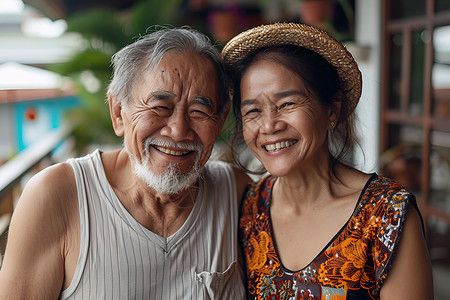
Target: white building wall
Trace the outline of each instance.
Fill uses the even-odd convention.
[[[15,122],[13,112],[13,105],[10,103],[0,103],[0,164],[5,161],[9,159],[15,152],[15,136],[16,132],[15,127]]]
[[[360,59],[356,56],[362,74],[363,86],[361,99],[356,109],[358,120],[357,126],[364,155],[363,155],[359,149],[355,149],[355,161],[358,168],[366,172],[378,171],[379,163],[380,118],[381,98],[381,56],[382,52],[381,45],[382,11],[382,0],[356,0],[355,21],[355,36],[356,44],[362,46],[368,46],[369,53],[368,57],[364,59]]]

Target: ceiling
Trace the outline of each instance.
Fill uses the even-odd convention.
[[[24,4],[28,5],[35,8],[51,19],[54,20],[60,19],[64,19],[71,16],[76,13],[90,8],[99,7],[105,7],[119,9],[119,10],[128,8],[132,6],[132,5],[139,0],[22,0]]]

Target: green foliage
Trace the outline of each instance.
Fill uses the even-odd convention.
[[[66,76],[70,76],[77,75],[81,72],[86,70],[90,70],[97,74],[106,73],[110,74],[112,69],[110,65],[110,60],[111,56],[100,49],[96,49],[89,47],[83,51],[75,54],[70,60],[65,63],[59,65],[55,65],[50,68],[53,71],[57,72],[62,75]]]
[[[147,32],[150,26],[157,25],[176,25],[179,18],[179,13],[182,2],[181,0],[146,0],[140,2],[133,6],[132,10],[132,14],[131,23],[133,31],[137,34],[141,34]]]
[[[92,144],[113,145],[121,143],[122,139],[116,136],[113,131],[110,119],[108,107],[105,100],[99,101],[104,98],[104,91],[102,90],[97,93],[92,93],[85,90],[80,84],[79,88],[81,100],[82,100],[83,108],[72,111],[69,117],[78,123],[78,125],[73,133],[73,136],[76,141],[75,150],[79,153],[84,153],[86,148]]]
[[[126,24],[123,24],[119,17],[119,12],[112,9],[96,8],[75,15],[68,20],[68,26],[67,31],[80,33],[85,39],[95,44],[100,42],[121,48],[128,44],[131,40],[130,36],[126,32]],[[105,49],[101,44],[99,48]]]
[[[354,12],[352,6],[348,0],[336,0],[337,5],[338,4],[347,23],[347,27],[345,29],[341,28],[336,28],[333,24],[332,20],[325,21],[325,26],[330,34],[337,40],[341,42],[345,42],[354,40]]]

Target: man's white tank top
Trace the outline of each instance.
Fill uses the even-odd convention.
[[[238,264],[239,248],[237,243],[238,205],[234,175],[230,166],[222,162],[210,162],[206,165],[199,187],[199,193],[191,213],[180,229],[170,237],[164,238],[150,231],[141,225],[132,217],[121,203],[107,180],[101,160],[100,153],[97,149],[95,152],[82,158],[72,159],[67,161],[72,165],[75,175],[78,194],[80,215],[81,242],[80,253],[73,280],[68,288],[62,292],[59,299],[230,299],[245,299],[245,290],[242,272]]]

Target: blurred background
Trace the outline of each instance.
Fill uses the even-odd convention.
[[[112,54],[158,25],[190,26],[208,35],[220,50],[231,37],[246,29],[270,22],[303,22],[322,28],[346,45],[359,64],[363,77],[363,94],[357,109],[361,149],[355,149],[352,158],[357,167],[367,172],[374,172],[394,178],[416,194],[424,220],[433,267],[436,299],[450,299],[450,180],[450,0],[232,0],[0,0],[0,235],[0,253],[4,251],[9,220],[22,188],[32,174],[51,164],[88,153],[97,147],[106,150],[121,146],[121,141],[113,133],[105,98],[105,89],[111,77],[110,59]],[[226,159],[233,121],[230,117],[216,146],[216,156]]]

